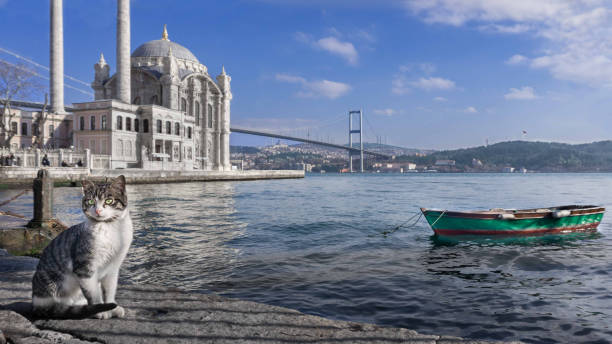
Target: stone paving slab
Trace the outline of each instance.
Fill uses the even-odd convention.
[[[75,344],[96,342],[103,343],[402,343],[445,344],[492,343],[487,341],[468,340],[455,337],[419,334],[413,330],[334,320],[304,314],[294,310],[210,294],[189,293],[178,289],[137,285],[120,285],[116,301],[128,310],[126,318],[105,320],[90,319],[80,320],[37,320],[32,323],[17,313],[8,310],[0,311],[0,328],[8,340],[17,343],[64,343]],[[31,290],[30,282],[37,260],[33,258],[2,255],[0,249],[0,304],[4,305],[16,302],[29,302]]]

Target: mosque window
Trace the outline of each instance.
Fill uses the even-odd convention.
[[[185,98],[181,98],[181,111],[186,112],[187,103]]]
[[[208,128],[212,128],[213,113],[212,109],[212,105],[210,104],[208,104],[208,109],[207,113],[208,117]]]
[[[131,118],[127,117],[126,118],[126,131],[131,131],[131,125],[132,123]]]
[[[158,97],[157,95],[153,95],[150,99],[150,103],[153,104],[159,105],[158,104]]]
[[[172,133],[171,130],[171,123],[170,121],[166,121],[166,134],[170,134],[169,135]]]
[[[144,119],[143,122],[143,131],[144,133],[148,133],[149,131],[149,123],[148,119]]]
[[[196,101],[195,104],[195,123],[198,127],[200,124],[199,125],[200,118],[200,103]]]
[[[90,118],[90,130],[95,130],[96,128],[96,118],[93,114]]]
[[[177,123],[175,123],[175,135],[180,136],[180,125],[177,121]]]
[[[106,115],[102,115],[101,120],[101,129],[105,129],[107,128],[107,124]]]
[[[49,133],[49,137],[53,138],[54,136],[54,125],[49,125],[48,127]]]
[[[27,123],[22,123],[21,126],[21,135],[23,136],[27,136],[28,134],[28,128]]]
[[[191,139],[192,137],[192,128],[190,127],[186,128],[189,130],[187,130],[188,134],[188,138]]]
[[[85,126],[85,120],[83,116],[81,116],[79,120],[79,130],[84,130]]]
[[[17,134],[17,130],[18,126],[17,122],[13,122],[15,121],[11,122],[11,129],[12,133]]]
[[[117,116],[117,130],[123,130],[123,120],[122,116]]]
[[[134,119],[134,130],[135,132],[139,132],[139,119]]]
[[[138,96],[134,98],[133,103],[133,104],[138,105],[142,104],[141,103],[141,98]]]
[[[162,122],[161,120],[157,120],[157,133],[161,133],[160,134],[162,133]]]

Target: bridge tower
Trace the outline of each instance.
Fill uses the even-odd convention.
[[[362,133],[363,121],[362,115],[363,115],[361,108],[360,110],[355,110],[349,111],[349,147],[353,149],[353,134],[359,134],[359,140],[360,150],[359,154],[360,158],[360,172],[364,173],[364,158]],[[353,155],[355,155],[352,150],[349,150],[349,168],[350,172],[354,172],[353,169]],[[353,129],[353,115],[359,115],[359,129]]]

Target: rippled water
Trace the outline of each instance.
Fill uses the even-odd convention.
[[[327,317],[411,328],[424,333],[443,334],[485,339],[518,340],[533,343],[609,343],[612,339],[612,216],[606,213],[597,233],[529,238],[451,242],[436,240],[423,219],[413,228],[403,228],[386,236],[380,233],[404,222],[422,207],[458,209],[515,208],[542,207],[565,204],[601,204],[612,210],[612,174],[538,174],[518,175],[496,174],[412,174],[408,175],[310,175],[301,180],[201,183],[128,186],[136,233],[132,249],[122,269],[122,279],[131,282],[170,285],[284,306]],[[83,220],[79,208],[80,190],[76,188],[56,188],[56,209],[61,219],[70,224]],[[9,209],[24,212],[31,209],[30,196],[19,198]],[[16,191],[0,191],[0,199],[4,199]]]

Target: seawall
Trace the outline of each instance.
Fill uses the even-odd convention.
[[[108,177],[113,177],[124,175],[128,184],[144,184],[190,182],[199,181],[203,182],[218,181],[237,181],[246,180],[279,179],[304,178],[304,171],[300,170],[255,170],[233,171],[201,171],[195,170],[189,171],[152,170],[130,169],[92,170],[85,168],[61,167],[47,167],[49,173],[56,183],[71,183],[86,179],[97,179],[102,180]],[[39,168],[17,167],[0,167],[0,184],[7,186],[16,186],[31,185],[38,172]]]

